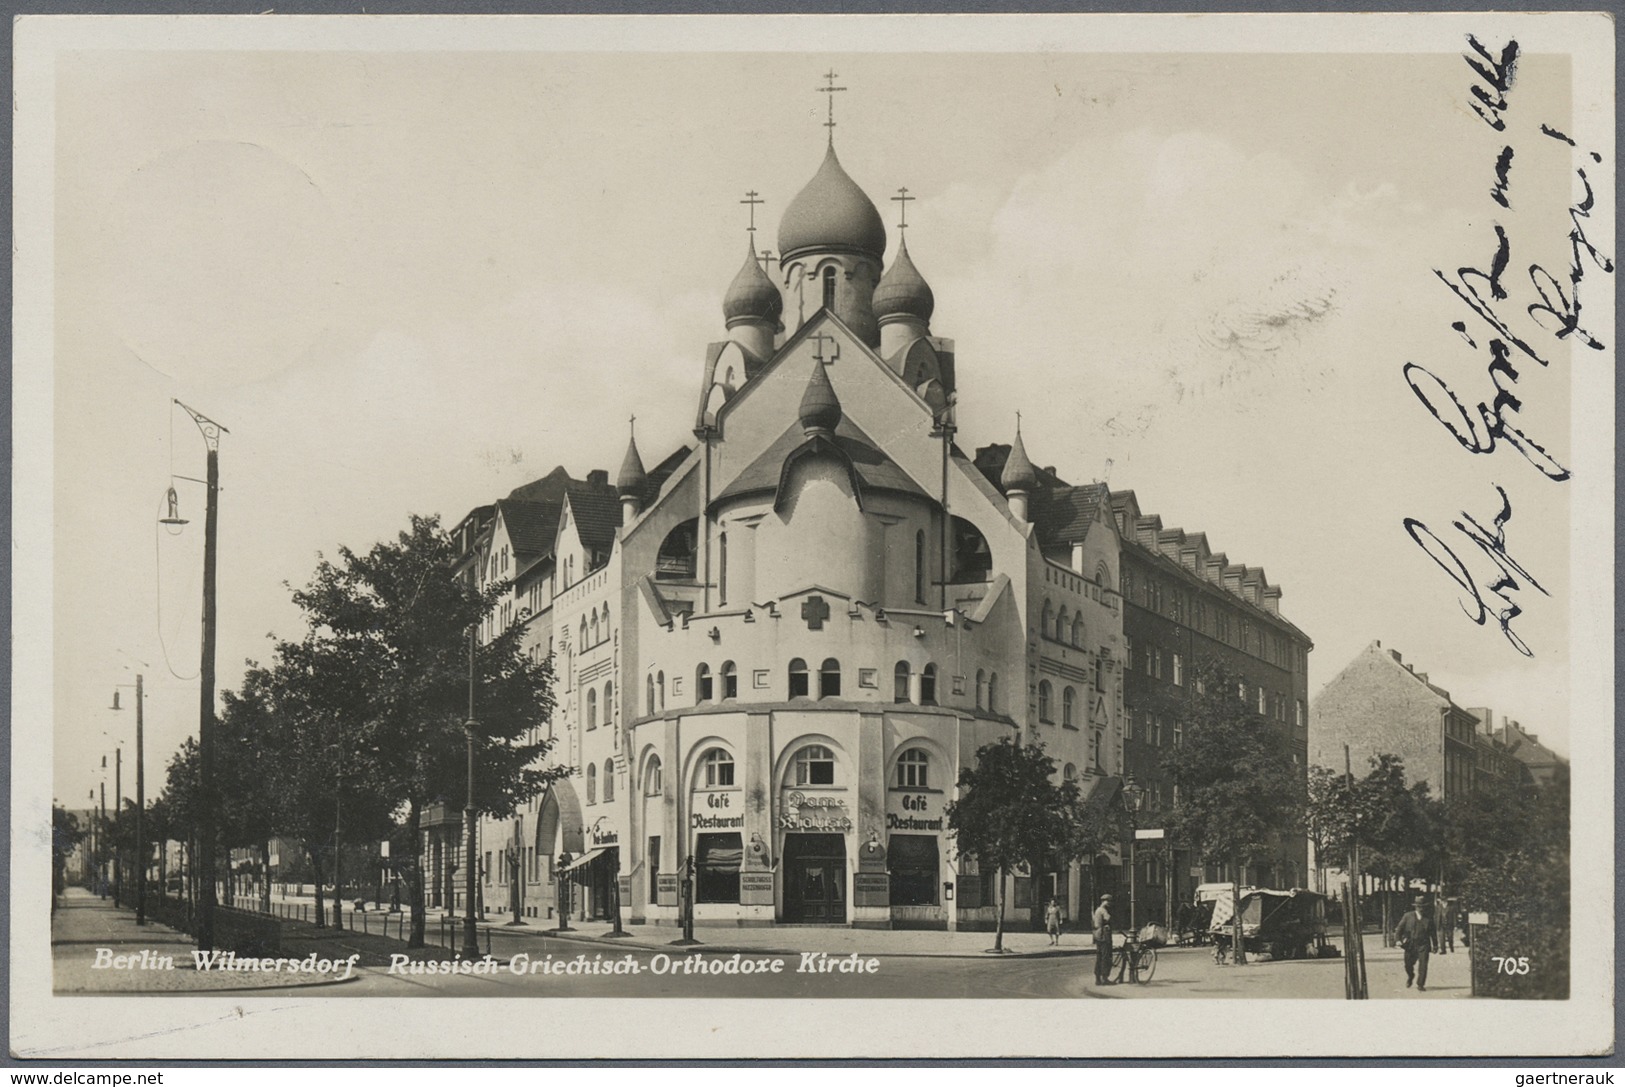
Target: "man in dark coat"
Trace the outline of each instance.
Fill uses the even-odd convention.
[[[1429,958],[1435,930],[1431,912],[1427,909],[1424,896],[1417,896],[1414,900],[1412,909],[1401,918],[1395,933],[1396,942],[1404,949],[1404,963],[1407,976],[1407,988],[1415,983],[1418,991],[1425,991]]]
[[[1110,975],[1112,959],[1112,936],[1110,908],[1112,897],[1109,893],[1101,896],[1099,905],[1092,913],[1092,927],[1093,939],[1096,952],[1095,973],[1095,985],[1111,984]]]

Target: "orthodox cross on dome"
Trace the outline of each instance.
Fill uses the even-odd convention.
[[[635,438],[635,424],[636,418],[635,413],[629,416],[629,429]]]
[[[826,620],[830,619],[831,611],[827,602],[819,595],[814,595],[807,598],[801,609],[801,616],[807,623],[810,630],[820,630]]]
[[[847,88],[834,85],[837,73],[831,70],[824,77],[828,82],[828,86],[817,88],[817,92],[829,94],[828,103],[828,118],[824,126],[829,129],[829,144],[833,145],[833,130],[836,124],[833,118],[833,93],[844,92]]]
[[[756,229],[754,222],[754,215],[755,207],[766,202],[758,198],[759,194],[756,190],[747,191],[746,198],[739,203],[749,205],[749,211],[750,217],[747,229],[749,233],[753,236]]]
[[[890,198],[893,202],[898,202],[900,206],[900,218],[898,226],[900,232],[906,231],[907,226],[906,219],[906,203],[918,198],[907,195],[909,190],[905,187],[900,187],[897,191],[899,195]]]
[[[769,264],[774,260],[773,254],[771,249],[766,249],[759,252],[758,256],[763,261],[764,265]]]
[[[815,345],[815,361],[826,366],[839,359],[839,343],[833,336],[820,332],[811,338]],[[829,341],[832,346],[832,352],[828,358],[824,357],[823,341]]]

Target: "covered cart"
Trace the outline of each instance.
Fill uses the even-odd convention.
[[[1244,949],[1250,953],[1266,953],[1276,959],[1320,956],[1326,933],[1325,896],[1302,889],[1285,890],[1249,889],[1242,892],[1240,903]],[[1220,894],[1213,897],[1213,913],[1208,929],[1218,943],[1228,944],[1233,936],[1234,899],[1228,894]]]

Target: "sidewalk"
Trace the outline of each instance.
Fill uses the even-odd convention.
[[[52,919],[53,989],[60,993],[211,992],[299,988],[337,984],[333,974],[196,970],[193,954],[195,943],[191,937],[149,919],[145,926],[137,926],[133,908],[123,908],[80,887],[67,888]],[[285,956],[308,955],[313,948],[286,947]]]

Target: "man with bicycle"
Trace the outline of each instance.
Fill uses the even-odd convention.
[[[1108,893],[1101,896],[1099,904],[1092,914],[1093,939],[1096,952],[1095,973],[1095,985],[1105,985],[1113,983],[1110,977],[1113,947],[1110,906],[1113,895]]]

